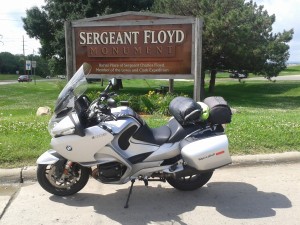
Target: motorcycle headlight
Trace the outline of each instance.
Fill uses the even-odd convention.
[[[48,125],[48,130],[51,136],[54,137],[58,136],[69,135],[75,133],[75,125],[72,121],[69,116],[68,116],[61,118],[57,118],[54,116],[55,117],[51,119]]]

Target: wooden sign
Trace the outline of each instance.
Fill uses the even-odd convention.
[[[67,66],[68,76],[72,74],[85,62],[92,64],[92,69],[91,76],[96,76],[102,78],[116,77],[117,78],[160,78],[175,79],[180,78],[191,79],[195,79],[199,82],[201,66],[201,46],[202,20],[198,18],[160,14],[133,12],[126,12],[74,21],[65,23]]]

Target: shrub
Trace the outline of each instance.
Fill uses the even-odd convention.
[[[168,93],[165,94],[157,93],[154,91],[150,91],[146,94],[142,95],[140,95],[120,94],[114,98],[119,106],[121,101],[127,101],[129,102],[129,106],[135,111],[139,113],[148,114],[155,114],[168,116],[170,115],[169,110],[169,105],[172,100],[177,96],[179,96],[180,95]],[[92,100],[93,100],[99,97],[100,92],[98,91],[90,91],[85,94]],[[185,96],[187,97],[189,96],[181,94],[180,96]]]

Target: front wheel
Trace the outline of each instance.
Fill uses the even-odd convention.
[[[65,164],[61,165],[57,163],[52,165],[47,165],[39,164],[37,168],[37,179],[42,188],[48,192],[55,195],[61,196],[65,196],[72,195],[78,192],[85,186],[89,179],[90,169],[82,166],[76,163],[72,163],[72,165],[67,169],[65,169]]]
[[[189,176],[179,177],[169,177],[166,179],[169,184],[175,188],[182,191],[190,191],[195,190],[201,187],[207,183],[209,181],[213,174],[213,172],[207,172],[205,173],[197,174]]]

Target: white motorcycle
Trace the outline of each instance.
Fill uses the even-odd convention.
[[[54,114],[49,123],[49,131],[52,137],[51,144],[51,149],[42,154],[38,159],[37,179],[40,185],[47,191],[55,195],[64,196],[75,194],[85,186],[91,176],[102,183],[111,184],[123,184],[131,180],[131,185],[125,206],[128,207],[128,202],[135,180],[142,180],[147,186],[149,181],[166,181],[174,188],[185,191],[194,190],[203,186],[209,181],[215,169],[231,163],[231,159],[228,148],[228,140],[222,124],[231,122],[231,111],[225,100],[221,97],[210,97],[201,102],[196,103],[193,99],[182,97],[177,97],[172,100],[169,107],[170,112],[173,116],[166,125],[156,128],[150,128],[143,119],[129,107],[125,101],[122,106],[117,107],[113,97],[114,93],[109,92],[114,83],[115,79],[110,80],[109,84],[101,94],[99,98],[91,102],[84,93],[87,88],[86,78],[92,67],[88,64],[84,63],[60,93],[55,106]]]

